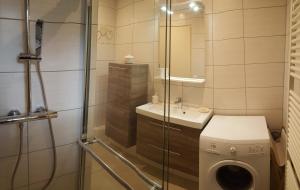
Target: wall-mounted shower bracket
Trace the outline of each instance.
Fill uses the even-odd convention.
[[[13,124],[22,123],[30,121],[39,120],[43,120],[47,119],[56,118],[58,117],[58,115],[56,111],[46,111],[44,112],[40,112],[25,114],[9,116],[0,117],[0,125],[3,124]]]
[[[41,61],[42,59],[41,57],[34,54],[26,53],[20,53],[18,57],[19,61],[33,61],[31,60],[36,61]]]

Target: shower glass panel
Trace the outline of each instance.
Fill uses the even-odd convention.
[[[169,82],[167,82],[168,70],[166,69],[168,59],[159,62],[160,47],[158,42],[169,40],[164,36],[159,35],[161,14],[166,18],[167,12],[161,12],[161,5],[168,6],[169,2],[165,1],[147,0],[138,1],[118,0],[111,1],[103,0],[98,0],[98,28],[93,28],[91,44],[97,44],[97,49],[92,49],[92,53],[97,54],[95,74],[90,76],[90,98],[95,98],[95,106],[90,106],[88,114],[88,122],[87,139],[82,141],[84,164],[83,189],[88,190],[92,189],[103,190],[112,189],[116,190],[123,189],[151,189],[155,190],[168,189],[165,182],[168,178],[167,159],[168,152],[167,143],[167,131],[166,127],[168,120],[167,114],[168,102],[167,94]],[[167,55],[167,46],[162,54]]]
[[[193,0],[170,0],[167,6],[163,0],[159,3],[160,12],[158,21],[159,33],[159,67],[162,73],[160,77],[163,80],[155,84],[162,86],[165,95],[166,109],[165,144],[166,152],[164,165],[166,173],[164,188],[172,190],[181,189],[198,190],[199,156],[199,139],[202,128],[198,126],[191,125],[185,121],[191,120],[196,123],[192,118],[200,118],[200,107],[210,107],[206,100],[212,99],[209,92],[211,91],[206,74],[210,69],[211,39],[211,1]]]

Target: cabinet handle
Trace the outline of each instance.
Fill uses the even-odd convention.
[[[163,124],[160,124],[152,121],[148,121],[150,124],[158,127],[163,127]],[[171,127],[166,126],[165,128],[169,128],[168,129],[180,132],[182,132],[182,129]]]
[[[160,151],[164,151],[163,150],[166,152],[168,152],[168,150],[160,148],[154,145],[150,144],[147,145],[150,146]],[[181,156],[181,154],[176,152],[174,152],[169,150],[169,153],[177,156]]]

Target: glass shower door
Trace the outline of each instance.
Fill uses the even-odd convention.
[[[95,73],[91,72],[90,92],[89,97],[94,99],[95,105],[89,107],[89,114],[87,137],[84,141],[79,142],[83,148],[85,164],[83,181],[85,190],[100,189],[137,189],[141,190],[145,189],[165,189],[164,182],[167,178],[167,168],[163,166],[167,157],[166,135],[167,109],[168,100],[166,98],[167,89],[165,85],[168,85],[166,76],[162,78],[160,65],[166,68],[167,64],[159,62],[159,41],[166,41],[159,34],[159,22],[161,11],[161,2],[154,0],[131,1],[125,0],[108,1],[104,0],[98,0],[98,24],[97,28],[93,26],[91,44],[93,53],[97,55]],[[167,5],[168,1],[163,3]]]
[[[212,44],[211,39],[212,24],[211,23],[211,1],[189,0],[169,0],[168,2],[160,1],[159,32],[159,64],[160,66],[163,90],[165,106],[165,131],[164,139],[165,159],[164,164],[165,168],[164,185],[164,189],[174,190],[181,189],[198,190],[199,170],[199,139],[202,128],[191,124],[188,121],[196,123],[201,116],[201,110],[210,103],[205,101],[212,98],[203,98],[210,96],[211,89],[209,83],[205,84],[206,73],[211,68],[209,63]]]

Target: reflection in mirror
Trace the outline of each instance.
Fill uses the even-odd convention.
[[[159,47],[159,67],[164,69],[165,58],[167,57],[167,62],[169,56],[165,55],[166,41],[166,35],[167,37],[167,41],[171,40],[171,50],[170,48],[171,56],[170,55],[171,63],[171,77],[196,78],[205,78],[205,74],[206,38],[208,32],[206,24],[207,24],[204,12],[205,6],[199,1],[191,1],[175,0],[172,4],[172,10],[167,10],[167,9],[161,0],[160,6],[161,10],[160,14]],[[166,13],[172,16],[171,24],[166,25]],[[168,29],[171,29],[171,33],[169,33]]]

